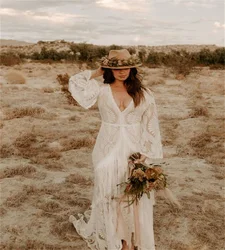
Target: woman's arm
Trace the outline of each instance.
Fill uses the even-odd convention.
[[[92,79],[100,76],[103,75],[104,71],[102,68],[103,67],[100,67],[96,70],[92,71],[92,73],[90,79],[91,80]]]
[[[103,72],[104,71],[99,68],[97,70],[93,71],[89,70],[85,70],[78,73],[70,77],[69,82],[68,90],[69,90],[72,96],[80,105],[86,109],[88,109],[96,103],[98,96],[100,92],[100,83],[96,80],[92,78],[94,78],[100,76]]]
[[[142,118],[141,127],[141,149],[140,153],[150,159],[155,158],[163,158],[163,149],[161,139],[160,126],[158,118],[157,106],[156,105],[155,99],[153,93],[151,93],[148,97],[148,104],[146,109],[143,114]]]

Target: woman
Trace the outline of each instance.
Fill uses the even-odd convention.
[[[95,250],[130,250],[137,246],[139,250],[155,250],[153,227],[153,219],[154,191],[150,191],[152,192],[149,200],[145,194],[141,199],[138,206],[134,205],[127,207],[125,203],[118,199],[122,193],[122,188],[116,184],[126,181],[129,176],[129,168],[128,159],[130,155],[137,152],[141,152],[141,157],[138,161],[146,162],[152,158],[163,158],[163,154],[156,105],[152,91],[142,85],[137,73],[136,67],[142,65],[136,56],[131,56],[128,50],[124,49],[120,50],[111,50],[108,56],[102,58],[101,67],[94,71],[86,70],[71,77],[69,81],[69,90],[76,101],[83,107],[88,109],[97,102],[102,121],[92,154],[92,158],[94,170],[94,190],[91,209],[86,211],[84,215],[80,214],[78,219],[71,215],[70,219],[77,231],[87,243],[90,249]],[[103,74],[104,84],[102,84],[93,79]]]

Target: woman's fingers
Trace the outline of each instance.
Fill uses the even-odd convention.
[[[145,155],[141,155],[140,159],[135,160],[134,163],[139,163],[144,162],[147,157]]]

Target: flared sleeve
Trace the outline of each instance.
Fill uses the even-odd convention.
[[[146,108],[142,116],[141,125],[141,149],[140,153],[151,159],[152,158],[163,158],[163,150],[162,146],[160,128],[158,119],[158,115],[157,108],[155,100],[153,93],[149,89],[149,93],[148,95]]]
[[[74,75],[70,77],[69,81],[69,85],[68,89],[72,96],[83,108],[87,109],[94,105],[97,100],[98,96],[100,92],[100,84],[97,80],[93,79],[90,80],[91,75],[92,71],[90,70],[85,70],[81,72]]]

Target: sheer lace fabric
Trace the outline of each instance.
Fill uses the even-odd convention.
[[[121,111],[117,105],[112,94],[109,84],[103,84],[93,79],[90,80],[91,70],[85,70],[71,77],[69,81],[69,90],[74,98],[83,108],[88,109],[97,102],[102,121],[101,125],[92,154],[92,160],[95,178],[94,183],[94,189],[91,209],[82,214],[77,215],[80,218],[74,218],[72,222],[78,233],[87,243],[90,249],[95,250],[118,250],[122,249],[121,239],[126,240],[130,246],[132,233],[135,231],[134,218],[134,210],[133,206],[125,208],[126,203],[123,202],[119,203],[117,198],[122,193],[121,186],[116,185],[127,180],[129,171],[128,166],[128,159],[129,155],[135,152],[140,152],[147,157],[146,163],[151,158],[163,158],[161,139],[156,105],[153,93],[149,90],[145,92],[145,101],[135,108],[133,101],[128,106],[125,110]],[[153,226],[153,206],[155,202],[153,190],[149,199],[144,195],[139,204],[138,214],[140,229],[140,237],[139,250],[155,250]]]

